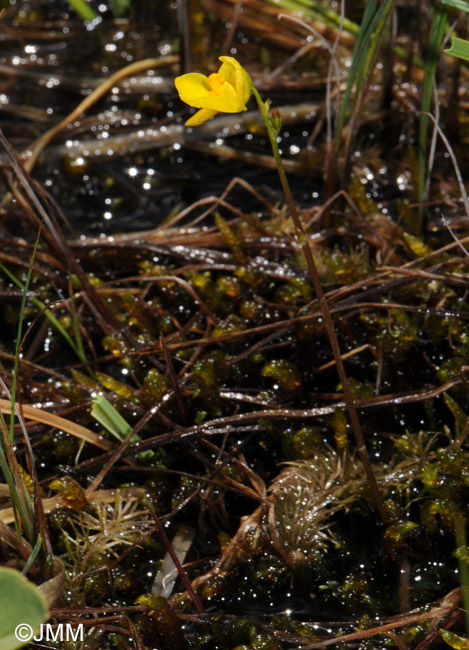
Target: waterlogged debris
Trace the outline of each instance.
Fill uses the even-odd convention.
[[[449,646],[457,650],[469,650],[469,639],[460,636],[449,630],[441,629],[439,632],[441,637],[445,642]]]
[[[344,409],[336,408],[333,415],[331,422],[332,426],[334,430],[334,436],[336,443],[338,450],[344,449],[349,445],[348,440],[347,431],[348,421],[346,413]]]
[[[102,342],[103,348],[107,351],[111,352],[113,356],[119,359],[126,359],[130,351],[129,346],[127,342],[123,336],[115,335],[110,335],[103,337]]]
[[[467,424],[468,418],[465,412],[459,405],[455,399],[448,393],[444,393],[443,398],[446,405],[453,415],[455,420],[455,426],[456,434],[458,435],[463,432]]]
[[[416,236],[409,233],[403,233],[402,237],[407,245],[414,255],[418,258],[423,257],[429,255],[432,251],[432,249]]]
[[[148,612],[140,616],[136,626],[138,630],[148,642],[153,645],[157,644],[162,650],[187,650],[188,646],[184,636],[180,621],[166,599],[165,597],[151,594],[144,594],[136,599],[135,604],[144,605],[148,607]]]
[[[102,384],[94,379],[90,376],[83,373],[73,368],[71,371],[73,378],[78,384],[83,386],[93,391],[98,392],[102,390]]]
[[[287,460],[295,460],[313,458],[317,452],[322,443],[322,437],[318,429],[310,427],[304,427],[298,430],[289,428],[283,431],[281,440],[283,457]]]
[[[61,495],[63,504],[66,507],[76,510],[81,510],[87,506],[88,501],[84,490],[77,481],[72,478],[67,476],[62,477],[54,480],[49,484],[49,488],[57,491]]]
[[[404,520],[402,521],[397,521],[387,528],[384,534],[384,541],[390,545],[395,554],[396,550],[404,545],[406,537],[413,531],[418,528],[418,524],[409,520]]]
[[[311,287],[311,283],[307,280],[303,278],[292,278],[288,284],[281,285],[275,292],[275,301],[278,302],[289,305],[294,305],[303,302],[308,302],[311,298],[312,292]]]
[[[322,281],[327,285],[339,286],[352,284],[366,277],[370,274],[371,269],[367,253],[364,247],[351,248],[347,253],[337,248],[327,251],[319,251],[315,252],[315,258]]]
[[[241,266],[236,269],[234,273],[241,280],[247,285],[253,288],[260,286],[264,280],[262,273],[258,270],[252,267]]]
[[[264,127],[257,111],[250,111],[242,115],[231,116],[227,115],[220,116],[213,119],[213,124],[207,123],[201,126],[196,134],[189,132],[184,126],[176,124],[158,127],[140,127],[135,130],[116,135],[109,135],[106,139],[69,140],[66,144],[51,148],[51,155],[70,157],[74,159],[84,159],[103,158],[107,160],[150,150],[156,147],[167,147],[172,145],[176,142],[181,142],[190,148],[192,142],[196,143],[201,139],[211,139],[220,137],[237,136],[252,129],[253,124],[258,124],[261,131]],[[285,106],[280,108],[285,123],[296,123],[302,116],[310,113],[312,108],[317,108],[318,104],[305,104],[297,107]],[[219,147],[215,146],[207,147],[206,152],[213,155],[219,155]]]
[[[245,324],[241,318],[236,314],[230,314],[227,318],[219,322],[217,326],[213,329],[211,334],[212,338],[216,338],[224,335],[232,333],[241,332],[245,329]]]
[[[129,292],[125,292],[122,296],[122,307],[129,313],[129,324],[136,327],[141,331],[154,336],[157,332],[157,325],[156,320],[148,308],[143,302],[138,300]]]
[[[351,198],[357,206],[360,211],[363,215],[371,215],[379,212],[376,202],[372,200],[370,193],[366,191],[366,184],[362,183],[356,175],[352,173],[349,186],[349,193]]]
[[[145,376],[143,387],[144,391],[154,400],[161,400],[168,391],[171,385],[170,378],[155,368],[151,368]]]
[[[119,396],[127,399],[138,404],[140,401],[135,395],[134,391],[131,387],[124,383],[117,380],[110,376],[106,374],[101,372],[97,372],[96,376],[100,383],[103,387]]]
[[[239,308],[239,312],[242,318],[251,321],[260,321],[262,316],[265,312],[265,308],[260,304],[253,300],[244,300],[241,304]]]
[[[274,360],[264,365],[261,371],[261,375],[264,377],[268,377],[278,382],[281,389],[287,392],[291,392],[297,390],[301,384],[301,379],[300,374],[296,365],[290,361],[285,359],[281,359],[277,360]]]
[[[221,380],[225,373],[224,361],[226,356],[221,352],[218,351],[204,357],[195,363],[193,370],[197,388],[194,393],[194,397],[200,398],[208,412],[212,414],[216,413],[220,415],[220,400],[219,391],[221,387]]]
[[[242,295],[242,285],[236,278],[223,276],[223,277],[218,278],[216,285],[218,290],[224,295],[230,298],[240,298]]]
[[[241,236],[233,228],[229,226],[225,219],[218,213],[215,213],[215,222],[223,237],[239,264],[245,264],[248,260],[247,255],[243,252],[242,247],[243,241]]]

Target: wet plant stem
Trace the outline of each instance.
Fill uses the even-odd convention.
[[[388,518],[384,504],[370,460],[360,423],[354,399],[346,374],[337,337],[332,318],[309,243],[293,199],[277,143],[277,139],[281,126],[281,114],[276,109],[269,115],[270,105],[269,101],[264,102],[254,87],[252,91],[265,124],[285,197],[295,229],[296,235],[307,263],[308,269],[320,307],[336,365],[339,378],[342,385],[345,400],[358,450],[376,507],[384,523],[388,524]]]

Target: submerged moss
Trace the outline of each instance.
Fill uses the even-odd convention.
[[[383,507],[380,515],[362,460],[364,445],[356,442],[323,315],[287,208],[279,202],[278,181],[262,170],[265,132],[242,115],[206,125],[221,130],[210,142],[193,132],[182,139],[179,111],[165,86],[175,70],[164,63],[185,25],[167,26],[177,12],[155,1],[133,5],[124,21],[114,24],[104,2],[99,29],[88,30],[61,13],[60,3],[41,3],[41,24],[11,2],[5,16],[5,62],[18,72],[5,77],[5,107],[20,119],[38,100],[41,117],[57,121],[75,108],[76,91],[89,93],[75,75],[61,70],[61,57],[105,46],[101,57],[79,75],[96,81],[96,70],[113,70],[118,60],[154,56],[156,35],[162,70],[125,80],[70,127],[63,166],[45,151],[32,176],[44,180],[52,198],[38,194],[44,212],[18,351],[15,343],[22,284],[26,283],[37,220],[22,198],[31,189],[5,165],[3,243],[1,360],[6,416],[14,383],[20,416],[13,427],[15,452],[34,508],[41,497],[48,529],[38,509],[35,528],[43,540],[31,570],[38,577],[49,553],[60,555],[65,567],[65,592],[59,608],[83,612],[95,629],[83,645],[88,650],[135,647],[186,650],[278,650],[318,644],[345,644],[363,649],[464,645],[462,625],[440,601],[446,597],[465,610],[455,595],[461,583],[468,585],[466,527],[469,512],[467,268],[465,253],[448,231],[464,246],[465,228],[459,198],[443,149],[437,145],[427,203],[416,206],[418,120],[414,105],[423,69],[419,57],[434,49],[411,37],[415,10],[395,2],[393,40],[381,22],[369,43],[384,44],[390,56],[373,72],[380,51],[361,46],[354,51],[367,53],[366,74],[344,103],[344,129],[337,135],[322,127],[343,92],[331,75],[332,106],[317,106],[329,65],[326,49],[305,47],[297,22],[276,19],[280,6],[245,3],[235,17],[224,2],[211,2],[208,14],[195,2],[185,19],[192,19],[200,71],[214,63],[228,18],[232,25],[224,45],[255,63],[276,107],[287,89],[298,106],[283,108],[285,128],[279,135],[290,169],[310,176],[294,180],[294,198],[306,229],[300,243],[310,242],[331,311],[343,363]],[[363,1],[347,8],[343,21],[329,2],[295,6],[333,48],[339,70],[356,71],[351,57],[365,9]],[[97,395],[107,396],[133,431],[127,440],[102,441],[89,409]],[[456,68],[445,60],[445,82],[438,94],[448,138],[456,127],[466,134]],[[0,548],[4,562],[28,560],[31,550],[4,529]],[[229,154],[256,163],[249,185],[249,167],[226,190]],[[12,119],[4,124],[18,152],[33,132]],[[181,560],[169,599],[150,591],[172,583],[171,547]],[[428,22],[437,9],[421,2],[418,25],[422,34],[433,33]],[[101,157],[73,158],[76,147],[90,149],[97,130]],[[181,576],[185,572],[207,613],[197,613]],[[128,147],[134,137],[152,151],[107,150],[106,141]],[[196,530],[186,549],[177,532],[180,523]],[[7,487],[2,487],[3,515],[12,517]],[[401,623],[409,616],[407,627],[378,631],[382,622]],[[275,48],[258,50],[257,40],[275,39]],[[71,230],[58,218],[59,205],[71,220]],[[456,153],[462,171],[468,155],[460,146]],[[264,77],[258,61],[268,61],[272,74]],[[286,72],[284,49],[296,52]],[[48,60],[60,82],[51,88]],[[441,625],[454,627],[454,633],[436,634]],[[34,95],[21,92],[23,82],[34,87]],[[376,636],[358,638],[376,625]],[[381,103],[392,110],[372,113]]]

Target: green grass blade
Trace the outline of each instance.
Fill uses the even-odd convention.
[[[98,395],[92,399],[91,415],[95,419],[110,433],[121,442],[131,433],[132,428],[109,401],[102,395]],[[154,456],[153,450],[146,450],[138,453],[136,457],[142,461],[150,461]],[[141,442],[141,437],[136,434],[132,438],[131,443]]]
[[[42,311],[52,324],[67,342],[81,361],[86,364],[87,362],[86,356],[82,353],[68,333],[62,326],[53,313],[39,300],[34,296],[29,296],[29,298],[33,304],[37,306]],[[10,279],[13,283],[23,291],[24,291],[24,286],[22,282],[1,263],[0,264],[0,268]]]
[[[302,13],[312,18],[317,14],[323,18],[322,22],[335,27],[339,27],[341,23],[341,18],[340,13],[329,9],[323,6],[319,3],[312,0],[267,0],[272,4],[278,7],[297,13]],[[355,35],[359,34],[360,26],[345,17],[342,23],[342,29],[351,34]]]
[[[126,438],[132,430],[132,428],[109,401],[102,395],[99,395],[93,398],[91,413],[92,417],[98,421],[104,428],[121,442]]]
[[[0,444],[0,468],[2,471],[9,489],[9,491],[15,522],[15,528],[17,536],[20,540],[21,536],[21,529],[20,522],[23,518],[24,513],[21,504],[16,488],[16,484],[11,470],[7,461],[3,447],[3,441]],[[6,432],[7,427],[2,415],[3,427]]]
[[[455,37],[452,37],[451,48],[444,50],[444,53],[464,60],[469,61],[469,41]]]
[[[341,24],[341,18],[340,13],[329,9],[311,0],[265,0],[276,7],[302,15],[312,20],[317,20],[319,15],[321,22],[334,28],[339,28]],[[348,18],[344,18],[341,29],[345,32],[357,37],[362,27]],[[404,60],[408,60],[408,52],[402,46],[396,45],[394,49],[397,56]],[[412,63],[418,67],[423,68],[423,62],[419,56],[412,56]]]
[[[77,13],[84,21],[92,21],[97,18],[97,14],[88,3],[83,0],[69,0],[69,4]]]
[[[35,560],[42,546],[43,541],[41,536],[39,534],[34,547],[22,571],[22,575],[27,575],[28,572]]]
[[[11,401],[9,440],[7,438],[7,427],[2,414],[0,425],[2,429],[0,436],[0,464],[9,488],[15,519],[17,533],[20,537],[20,526],[17,518],[21,519],[28,538],[32,539],[34,527],[33,520],[33,510],[30,497],[27,491],[23,476],[15,474],[8,460],[8,455],[14,454],[12,446],[14,441],[15,407],[18,378],[19,363],[24,315],[28,292],[31,281],[34,263],[40,238],[38,233],[34,246],[29,265],[25,284],[22,289],[23,293],[19,313],[15,351],[13,378],[10,397]]]
[[[339,114],[334,143],[336,150],[339,146],[342,132],[345,122],[346,116],[353,87],[358,68],[360,63],[363,47],[376,4],[375,0],[370,0],[367,4],[363,18],[361,27],[357,39],[352,57],[352,64],[349,71],[345,90]]]
[[[72,318],[72,323],[75,339],[77,352],[77,356],[81,359],[86,359],[86,355],[80,330],[78,322],[78,317],[72,290],[70,285],[70,292],[69,290],[70,300],[70,307]],[[89,373],[92,373],[91,368]]]
[[[34,531],[33,510],[30,497],[27,491],[25,483],[22,475],[15,474],[12,468],[12,463],[8,462],[8,457],[14,454],[12,444],[9,436],[8,429],[2,414],[0,412],[0,467],[3,473],[9,488],[10,497],[15,520],[15,529],[19,540],[22,535],[22,530],[24,530],[29,540],[32,541]]]
[[[345,124],[346,116],[349,109],[350,99],[353,87],[358,87],[367,74],[374,52],[370,52],[370,47],[373,42],[377,46],[379,41],[378,36],[382,31],[394,0],[389,0],[376,9],[376,0],[368,0],[356,44],[353,52],[352,63],[349,72],[345,91],[339,115],[334,142],[335,151],[339,148],[343,129]]]
[[[422,203],[424,199],[425,185],[425,174],[427,142],[429,119],[428,113],[431,107],[434,79],[436,69],[440,55],[440,51],[446,28],[448,11],[448,7],[440,5],[435,11],[432,22],[428,42],[428,49],[425,64],[425,72],[422,90],[421,111],[419,137],[418,176],[418,184],[417,193],[419,202]],[[420,208],[417,232],[418,235],[420,233],[423,225],[423,210]]]
[[[448,5],[446,6],[451,7],[462,11],[469,12],[469,4],[467,0],[440,0],[441,4]]]
[[[23,292],[20,308],[17,329],[17,337],[16,341],[14,365],[12,386],[11,393],[11,405],[10,428],[10,438],[13,443],[14,436],[14,429],[15,411],[16,393],[20,352],[23,322],[27,296],[31,280],[33,267],[39,242],[39,232],[38,234],[31,257]]]
[[[394,0],[388,0],[382,4],[375,16],[371,27],[373,30],[369,38],[368,48],[366,47],[364,55],[364,65],[359,68],[356,81],[356,88],[360,88],[366,76],[367,76],[377,48],[380,43],[381,36],[386,25],[387,19],[393,4]]]

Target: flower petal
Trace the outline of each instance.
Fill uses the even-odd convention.
[[[213,91],[213,93],[217,96],[236,98],[237,94],[235,89],[231,83],[218,73],[213,73],[208,78],[208,82]]]
[[[235,71],[237,66],[241,67],[239,63],[232,57],[227,56],[223,56],[218,58],[223,62],[219,69],[218,73],[222,76],[234,86],[235,84]]]
[[[237,96],[233,97],[219,96],[208,96],[200,99],[200,103],[197,107],[210,109],[218,112],[235,113],[247,110],[241,99]]]
[[[236,88],[237,88],[239,94],[242,98],[245,104],[248,102],[252,92],[252,80],[249,74],[243,68],[239,73],[240,78],[237,82]]]
[[[218,58],[222,61],[222,65],[219,70],[219,74],[227,79],[234,87],[237,94],[244,105],[246,104],[250,97],[252,89],[252,81],[250,76],[245,69],[241,66],[237,60],[232,57],[226,56],[222,56]]]
[[[199,73],[189,73],[178,77],[175,80],[175,85],[182,101],[197,108],[202,108],[203,104],[200,102],[211,94],[212,90],[209,84],[206,76]]]
[[[219,112],[211,109],[206,108],[202,108],[186,121],[185,124],[187,126],[196,126],[200,125],[204,123],[215,115]]]

